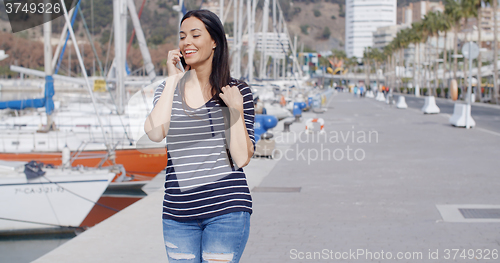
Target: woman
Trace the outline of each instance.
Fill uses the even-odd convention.
[[[159,142],[167,137],[167,159],[165,193],[163,205],[163,220],[164,238],[169,262],[238,262],[241,256],[249,236],[250,218],[252,211],[252,199],[242,167],[246,166],[253,155],[255,149],[254,130],[254,107],[252,93],[247,84],[230,77],[228,48],[223,27],[216,14],[206,10],[188,11],[181,21],[179,49],[169,51],[167,62],[168,77],[155,92],[154,107],[145,124],[145,131],[150,139]],[[181,62],[185,69],[185,73],[175,66]]]

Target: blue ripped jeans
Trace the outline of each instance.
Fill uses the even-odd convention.
[[[182,263],[217,262],[226,262],[237,263],[240,259],[247,242],[249,236],[250,216],[249,212],[233,212],[218,216],[204,219],[184,221],[178,221],[170,219],[163,219],[163,227],[164,239],[169,263],[182,262]]]

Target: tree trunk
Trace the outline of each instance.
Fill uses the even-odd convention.
[[[498,78],[497,80],[498,68],[497,64],[498,56],[498,49],[497,32],[498,28],[497,27],[497,1],[493,1],[493,7],[494,27],[494,56],[493,60],[494,68],[493,77],[494,83],[492,100],[496,103],[498,104]]]
[[[370,71],[369,60],[367,59],[365,59],[365,72],[366,74],[365,83],[366,81],[365,86],[368,87],[370,82],[370,75],[369,77]]]
[[[400,50],[400,58],[399,65],[400,75],[399,79],[401,87],[400,85],[398,88],[398,92],[400,91],[402,86],[403,86],[403,82],[402,80],[404,76],[402,78],[402,75],[406,70],[402,72],[401,73],[402,68],[406,68],[404,66],[404,50],[402,47]]]
[[[454,58],[453,73],[454,71],[453,78],[456,79],[457,77],[457,73],[458,61],[457,54],[458,50],[457,44],[458,46],[458,32],[459,24],[456,24],[454,27]]]
[[[482,73],[481,75],[482,59],[481,52],[479,52],[479,54],[477,58],[478,63],[477,70],[477,78],[476,95],[477,93],[476,100],[480,102],[481,102],[482,98]],[[482,11],[481,13],[482,9],[480,6],[478,9],[477,27],[478,29],[478,44],[480,50],[481,48],[481,35],[482,31],[481,29]],[[496,17],[496,12],[494,12],[494,13]]]
[[[464,77],[464,83],[462,91],[462,98],[467,98],[467,90],[469,87],[469,66],[469,60],[464,57],[464,65],[463,69],[464,69],[463,73]]]
[[[437,35],[436,40],[437,40],[435,50],[435,56],[434,71],[434,75],[435,81],[434,90],[431,96],[434,94],[438,95],[437,93],[437,89],[439,85],[438,69],[439,63],[438,61],[439,57],[439,35]]]
[[[420,73],[420,43],[416,43],[416,52],[414,53],[419,54],[416,57],[416,70],[415,72],[417,76],[415,82],[415,91],[417,86],[420,88],[421,88],[420,83],[421,74]]]
[[[427,65],[428,67],[427,60],[427,42],[424,43],[423,55],[424,63],[423,72],[423,76],[421,84],[421,89],[423,93],[424,97],[425,96],[425,92],[423,92],[423,90],[427,85]]]
[[[418,45],[414,44],[414,54],[412,66],[413,66],[412,74],[413,86],[416,84],[416,78],[415,80],[416,76],[416,46]],[[407,90],[408,92],[410,91],[408,90]]]
[[[443,56],[443,88],[447,86],[447,82],[446,75],[445,75],[447,71],[447,31],[445,31],[444,39]]]

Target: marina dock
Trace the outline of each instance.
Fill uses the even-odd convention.
[[[337,93],[330,102],[325,113],[304,112],[300,123],[291,124],[291,133],[283,133],[283,120],[273,131],[276,142],[275,159],[255,158],[244,168],[252,194],[253,206],[250,234],[241,262],[312,262],[325,261],[361,262],[382,261],[380,256],[405,257],[399,262],[445,262],[446,250],[455,249],[462,251],[475,250],[488,251],[500,250],[500,218],[494,214],[500,211],[500,182],[498,178],[500,148],[500,131],[483,128],[479,125],[472,129],[455,128],[448,123],[449,113],[426,115],[414,108],[402,110],[373,99],[355,97],[349,93]],[[148,190],[148,196],[34,261],[35,263],[74,262],[168,262],[163,242],[161,218],[163,189],[162,182],[163,178],[160,173]],[[319,125],[315,125],[315,133],[308,136],[304,133],[306,119],[323,118],[326,135],[318,135]],[[484,262],[496,262],[492,258]]]

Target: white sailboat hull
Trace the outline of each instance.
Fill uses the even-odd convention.
[[[4,169],[0,179],[0,230],[12,230],[50,228],[61,226],[68,227],[77,227],[81,224],[108,186],[115,175],[109,169],[91,170],[75,170],[43,169],[47,172],[44,176],[29,180],[21,170],[24,165],[20,164],[17,168],[10,171]]]

